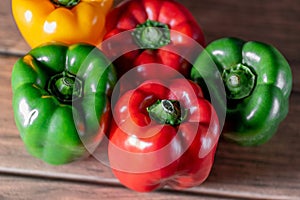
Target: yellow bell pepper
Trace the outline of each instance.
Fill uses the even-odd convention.
[[[58,42],[62,42],[66,44],[70,44],[82,42],[97,46],[102,40],[105,30],[105,25],[106,15],[113,5],[113,0],[12,0],[12,10],[15,21],[22,35],[29,45],[33,48],[41,44],[54,41]]]

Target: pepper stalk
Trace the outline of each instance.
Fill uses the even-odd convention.
[[[75,6],[78,4],[79,4],[80,0],[52,0],[50,1],[56,5],[56,6],[60,7],[60,6],[68,8]]]
[[[163,99],[165,100],[157,100],[157,102],[147,108],[150,118],[151,118],[162,124],[168,124],[174,126],[176,126],[182,123],[182,122],[186,117],[186,110],[183,114],[181,111],[180,105],[179,101],[173,100],[167,100]]]
[[[250,95],[254,88],[256,83],[256,76],[249,67],[246,66],[242,64],[238,64],[238,65],[229,69],[224,70],[222,76],[227,92],[227,97],[230,99],[236,99],[234,100],[242,99]]]
[[[157,49],[164,46],[168,45],[171,41],[170,34],[170,30],[168,26],[166,24],[151,20],[147,20],[142,24],[138,24],[132,35],[135,41],[141,48],[150,49]]]
[[[83,84],[81,80],[76,76],[68,72],[64,71],[64,72],[54,75],[56,76],[51,77],[48,83],[48,89],[49,93],[56,97],[60,102],[65,103],[70,103],[82,97],[83,93],[83,89],[82,88]]]

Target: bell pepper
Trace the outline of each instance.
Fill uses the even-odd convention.
[[[12,0],[12,10],[15,21],[22,35],[29,45],[33,48],[45,43],[53,41],[66,43],[67,44],[73,44],[81,42],[88,43],[92,45],[98,45],[102,40],[105,30],[104,28],[106,15],[112,6],[114,0],[36,0]]]
[[[197,84],[185,79],[174,79],[166,81],[150,80],[143,83],[138,87],[128,91],[119,98],[115,105],[113,113],[114,119],[109,133],[108,155],[110,166],[114,174],[120,181],[124,185],[133,190],[141,192],[148,192],[162,187],[166,185],[176,189],[181,189],[195,186],[200,184],[205,181],[209,174],[214,161],[214,157],[220,132],[220,128],[217,115],[213,107],[203,96],[201,88]]]
[[[26,148],[30,154],[50,164],[56,165],[68,163],[87,156],[91,153],[101,141],[108,128],[110,120],[110,94],[116,80],[115,73],[113,67],[101,51],[91,45],[85,44],[75,44],[70,46],[63,44],[58,44],[54,43],[41,46],[34,48],[27,54],[16,62],[13,68],[12,75],[13,106],[15,122]]]
[[[106,24],[106,33],[104,37],[104,41],[101,45],[102,49],[111,60],[114,60],[114,64],[120,77],[131,69],[132,77],[138,77],[136,81],[138,84],[148,79],[161,78],[171,78],[178,77],[178,72],[185,76],[189,76],[191,65],[183,58],[191,55],[193,51],[193,45],[198,44],[204,45],[204,36],[201,29],[188,9],[178,2],[171,0],[128,0],[120,4],[109,12],[107,17],[109,20]],[[158,71],[151,66],[150,63],[157,63],[167,66]],[[192,39],[195,44],[190,44]],[[170,71],[168,68],[176,69]]]
[[[211,70],[215,64],[226,89],[227,105],[227,114],[222,135],[228,140],[244,146],[254,146],[266,143],[274,134],[277,130],[280,123],[284,120],[288,113],[289,107],[289,98],[292,86],[292,75],[290,67],[287,61],[284,57],[276,48],[271,45],[260,42],[252,41],[246,41],[236,38],[223,38],[212,42],[207,46],[206,50],[198,57],[191,74],[192,79],[200,84],[210,79],[212,74],[216,74]],[[207,62],[211,59],[214,62]]]

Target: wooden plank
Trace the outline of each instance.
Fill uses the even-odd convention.
[[[300,197],[299,190],[299,141],[298,132],[299,110],[299,93],[294,93],[291,100],[291,111],[288,118],[281,126],[278,132],[271,141],[262,147],[254,148],[241,148],[221,141],[218,150],[214,167],[210,177],[202,186],[188,190],[189,193],[214,194],[231,197],[275,199],[287,199]],[[200,2],[180,1],[189,8],[196,17],[203,29],[209,42],[220,37],[229,36],[241,37],[250,40],[260,40],[274,45],[283,52],[291,63],[294,76],[294,91],[300,92],[300,82],[296,77],[300,72],[298,67],[299,61],[298,51],[300,43],[298,21],[300,12],[297,0],[278,1],[274,2],[269,0],[261,1],[256,0],[250,1],[240,1],[204,0]],[[0,171],[18,174],[30,174],[31,176],[56,178],[74,180],[80,179],[92,183],[103,183],[118,184],[108,168],[92,158],[63,166],[55,167],[47,165],[33,158],[27,154],[14,125],[11,105],[10,76],[11,67],[18,57],[0,57],[1,66],[0,79],[1,90],[0,95],[0,108],[2,112],[0,120]],[[10,12],[10,1],[0,1],[0,53],[20,55],[27,53],[29,48],[18,32]]]
[[[208,180],[208,184],[212,183],[210,187],[220,187],[228,190],[232,189],[235,191],[247,191],[253,194],[271,194],[275,194],[280,199],[287,199],[291,198],[296,199],[300,199],[300,175],[299,171],[300,167],[299,152],[300,148],[299,144],[300,140],[297,135],[299,135],[299,116],[298,112],[300,107],[297,102],[300,100],[299,95],[293,94],[291,101],[290,113],[285,121],[281,124],[277,133],[268,143],[259,147],[240,147],[221,141],[218,149],[213,172]],[[288,198],[283,196],[291,196]]]
[[[279,48],[287,57],[290,62],[299,62],[298,50],[300,43],[300,38],[298,37],[300,33],[300,27],[298,23],[300,15],[300,8],[298,0],[273,1],[271,0],[254,0],[250,1],[244,0],[239,1],[233,0],[203,0],[200,2],[196,0],[189,1],[183,0],[177,0],[190,10],[200,24],[204,31],[208,42],[221,37],[230,36],[241,37],[248,40],[258,40],[272,44]],[[26,52],[29,48],[21,36],[12,17],[10,1],[1,1],[0,12],[0,51],[11,52]],[[118,4],[122,0],[116,0],[114,4]]]
[[[216,194],[222,196],[247,198],[280,199],[295,198],[300,197],[300,175],[299,171],[300,163],[299,129],[300,93],[293,92],[291,100],[290,112],[287,118],[281,125],[277,133],[270,142],[259,147],[246,148],[231,144],[221,140],[216,156],[215,164],[211,173],[208,179],[203,185],[187,190],[188,193],[201,194]],[[50,166],[30,156],[25,149],[14,123],[11,101],[10,75],[14,62],[19,58],[12,56],[0,56],[1,69],[0,72],[0,84],[1,88],[0,97],[0,172],[17,175],[26,175],[75,181],[81,180],[90,183],[97,183],[119,184],[111,173],[110,169],[92,157],[70,164],[62,166]]]
[[[29,51],[30,48],[24,40],[21,35],[14,21],[11,10],[11,1],[6,0],[0,2],[0,52],[5,53],[11,53],[19,55],[21,55]]]
[[[239,1],[233,0],[214,0],[190,1],[181,0],[180,2],[184,3],[194,15],[199,23],[202,27],[207,39],[207,43],[218,38],[231,36],[236,37],[240,37],[246,40],[256,40],[272,44],[278,48],[287,57],[290,62],[299,62],[299,57],[297,51],[300,44],[300,40],[299,36],[300,32],[300,27],[298,22],[300,18],[300,8],[298,0],[273,1],[271,0],[254,0],[250,1],[244,0]]]
[[[203,199],[214,200],[220,199],[221,200],[226,198],[219,197],[201,196],[195,196],[185,193],[176,193],[165,191],[156,192],[150,193],[136,193],[128,190],[122,187],[115,187],[99,184],[91,184],[76,182],[69,182],[47,179],[26,178],[20,177],[6,176],[2,176],[0,184],[0,199],[13,200],[41,199],[48,200],[65,199],[80,200],[84,199],[95,200],[103,199],[120,200],[130,200],[134,199],[153,200],[161,200],[165,199],[172,200],[199,200]]]
[[[297,63],[290,63],[291,69],[292,69],[292,73],[293,77],[292,76],[293,81],[293,85],[292,90],[299,93],[300,91],[300,79],[298,78],[300,74],[300,62],[295,62]]]
[[[298,0],[273,1],[271,0],[254,0],[250,1],[244,0],[239,1],[233,0],[204,0],[200,1],[194,0],[189,1],[183,0],[177,0],[190,10],[201,26],[205,34],[208,43],[216,39],[229,36],[240,37],[246,40],[256,40],[272,44],[278,48],[286,57],[290,63],[295,77],[300,74],[300,59],[298,51],[300,48],[300,28],[299,24],[300,14],[300,8]],[[11,1],[0,1],[0,53],[20,55],[27,53],[30,49],[22,37],[14,21],[11,11]],[[300,92],[300,80],[294,77],[294,89]],[[116,0],[115,5],[121,2],[121,0]]]

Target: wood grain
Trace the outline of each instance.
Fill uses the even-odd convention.
[[[290,113],[285,121],[281,124],[277,133],[270,142],[262,146],[248,148],[242,147],[221,141],[216,155],[215,165],[208,179],[203,185],[187,190],[187,192],[197,194],[213,194],[228,197],[233,197],[273,199],[283,199],[300,197],[300,173],[299,169],[300,165],[300,153],[298,124],[300,108],[300,93],[293,93],[291,99]],[[10,75],[14,62],[19,58],[14,56],[0,56],[0,61],[1,65],[0,78],[1,91],[0,96],[0,109],[2,113],[0,117],[0,172],[8,174],[21,175],[28,175],[33,177],[46,178],[63,179],[71,181],[82,181],[90,183],[95,183],[120,185],[111,173],[110,169],[92,157],[71,164],[60,166],[54,166],[48,165],[30,156],[26,151],[14,123],[11,102],[12,93],[10,86]]]
[[[73,182],[60,181],[51,179],[44,179],[30,178],[7,176],[2,176],[0,184],[0,199],[11,200],[24,200],[33,199],[56,200],[81,200],[85,199],[94,200],[104,199],[121,200],[131,200],[135,199],[152,200],[200,200],[204,199],[211,200],[225,200],[226,198],[219,197],[205,196],[197,196],[186,193],[176,193],[168,191],[162,191],[150,193],[135,193],[128,190],[122,187],[113,187],[105,185],[99,184],[93,184]]]
[[[275,1],[271,0],[254,0],[250,1],[246,0],[200,0],[202,1],[194,0],[189,1],[185,0],[177,0],[190,10],[202,28],[205,34],[207,43],[222,37],[239,37],[246,40],[255,40],[271,44],[278,48],[291,64],[294,77],[300,76],[300,57],[298,51],[300,48],[300,27],[299,23],[300,17],[300,8],[298,0]],[[0,1],[0,52],[7,54],[22,55],[28,52],[30,48],[22,37],[14,21],[11,11],[11,1]],[[294,78],[294,90],[300,91],[300,79]],[[120,0],[115,0],[115,6],[122,1]]]
[[[206,36],[208,44],[211,41],[221,37],[231,36],[240,37],[249,40],[258,40],[272,44],[277,47],[287,56],[288,60],[292,62],[299,61],[298,51],[300,44],[300,27],[299,23],[300,15],[300,8],[298,0],[285,0],[285,2],[268,0],[254,0],[250,1],[244,0],[239,1],[235,0],[207,0],[195,1],[177,0],[187,7],[192,13],[201,26]],[[10,1],[1,1],[0,14],[0,20],[1,51],[10,52],[27,52],[29,48],[21,36],[12,17]],[[122,0],[116,0],[115,2],[116,6]]]
[[[11,0],[5,0],[0,2],[0,52],[2,53],[9,54],[13,53],[14,54],[20,55],[24,54],[30,50],[30,48],[27,44],[23,39],[14,21],[11,10]]]
[[[194,15],[204,31],[208,42],[221,37],[230,36],[240,37],[249,40],[258,40],[275,45],[287,58],[291,65],[294,77],[294,84],[290,102],[290,111],[288,117],[280,126],[275,136],[266,144],[259,147],[244,148],[221,140],[217,152],[213,169],[207,181],[198,187],[181,192],[176,192],[169,189],[149,194],[139,194],[120,187],[120,183],[115,179],[109,168],[92,157],[62,166],[54,166],[48,165],[30,156],[26,151],[14,123],[11,101],[12,95],[10,81],[11,72],[13,65],[20,56],[26,54],[30,49],[19,33],[11,14],[11,1],[0,1],[0,111],[0,199],[103,199],[172,199],[215,198],[270,199],[300,199],[300,139],[299,135],[300,89],[300,82],[297,77],[300,73],[300,59],[298,51],[300,47],[300,6],[298,0],[273,1],[269,0],[254,0],[250,1],[244,0],[239,1],[235,0],[177,0],[189,8]],[[121,1],[116,0],[115,5]]]

